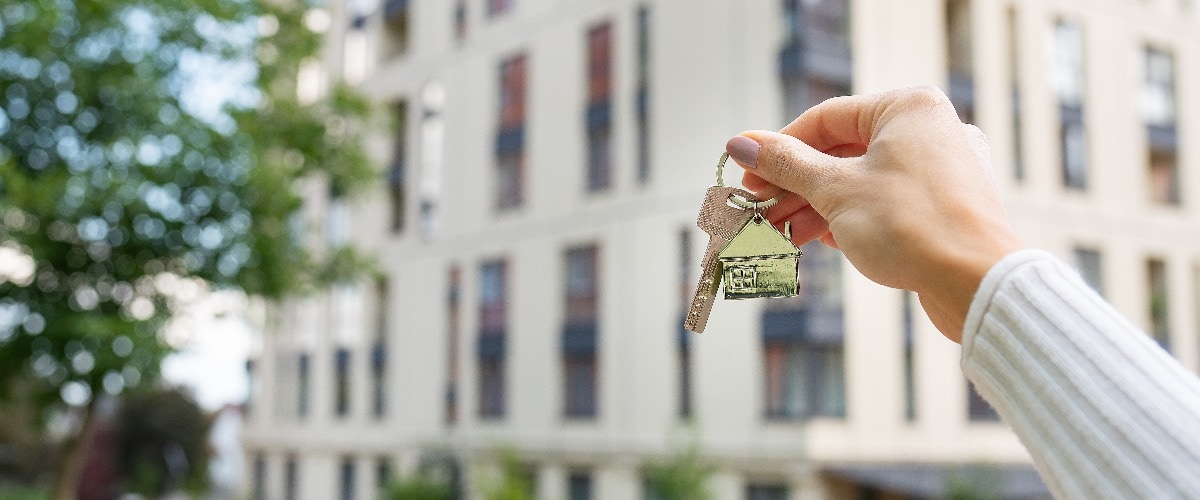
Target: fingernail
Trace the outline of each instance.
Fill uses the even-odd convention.
[[[733,159],[743,166],[750,168],[756,168],[761,145],[756,141],[744,136],[735,136],[726,143],[726,150]]]

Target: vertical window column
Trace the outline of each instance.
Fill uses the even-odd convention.
[[[298,478],[298,465],[296,456],[293,454],[289,454],[286,459],[284,467],[284,500],[294,500],[297,498]]]
[[[651,13],[649,7],[643,5],[637,9],[637,70],[636,105],[637,133],[636,138],[638,179],[643,185],[649,181],[651,170],[650,160],[651,152],[649,105],[650,99],[651,41]]]
[[[407,105],[403,100],[393,105],[393,119],[395,123],[392,158],[391,164],[389,168],[388,181],[390,209],[390,228],[393,233],[400,233],[405,229],[406,219],[406,137]]]
[[[587,191],[592,192],[603,191],[609,188],[612,182],[612,135],[611,130],[612,116],[612,69],[612,24],[607,22],[589,30],[587,43],[588,51],[588,98],[585,116],[586,121],[588,145],[587,178]]]
[[[808,108],[830,97],[847,95],[851,92],[852,74],[852,60],[849,0],[783,0],[786,41],[779,54],[779,71],[783,83],[785,102],[785,122],[790,120]]]
[[[1169,313],[1170,307],[1167,268],[1165,261],[1155,258],[1147,259],[1146,267],[1147,277],[1148,299],[1147,307],[1150,324],[1149,332],[1155,341],[1161,346],[1169,351],[1171,347],[1170,337],[1171,333]]]
[[[350,379],[351,375],[351,354],[350,350],[344,347],[340,347],[335,350],[334,357],[334,403],[335,415],[338,417],[345,417],[350,413],[351,383]]]
[[[500,116],[496,141],[497,185],[496,207],[500,210],[516,209],[524,202],[524,140],[526,85],[526,55],[520,54],[504,61],[500,66]]]
[[[971,0],[947,0],[945,13],[948,78],[948,95],[960,118],[965,123],[973,123],[975,119],[974,113],[975,99],[973,53],[973,36],[971,8]]]
[[[915,329],[915,319],[913,307],[914,293],[908,290],[901,292],[903,321],[903,359],[904,381],[904,397],[905,405],[904,410],[905,420],[911,422],[917,419],[916,405],[916,378],[914,345]]]
[[[376,332],[371,354],[372,415],[378,420],[387,414],[387,364],[388,314],[391,294],[389,281],[385,278],[378,278],[376,282],[376,309],[375,314]]]
[[[1104,295],[1104,290],[1103,283],[1104,279],[1103,274],[1103,257],[1099,250],[1093,248],[1075,247],[1073,251],[1074,264],[1084,281],[1090,286],[1099,294]]]
[[[498,419],[505,415],[506,370],[507,296],[507,264],[504,259],[483,263],[480,268],[480,327],[477,350],[478,357],[479,395],[479,417]]]
[[[307,417],[310,406],[311,374],[310,357],[308,353],[299,353],[297,360],[297,386],[296,413],[298,417],[302,418]]]
[[[1084,117],[1085,85],[1083,37],[1081,26],[1075,20],[1061,19],[1054,26],[1054,62],[1053,66],[1054,86],[1058,98],[1060,125],[1060,155],[1062,166],[1063,185],[1068,188],[1082,190],[1087,189],[1088,181],[1088,150]]]
[[[1006,29],[1008,48],[1009,72],[1011,91],[1011,111],[1012,129],[1011,150],[1013,165],[1013,176],[1018,182],[1025,178],[1024,164],[1024,152],[1022,136],[1023,125],[1022,118],[1022,102],[1020,61],[1019,24],[1016,6],[1012,5],[1007,8],[1006,15]]]
[[[678,328],[677,354],[678,364],[678,414],[680,418],[685,419],[691,418],[693,413],[693,390],[691,354],[691,337],[692,333],[683,328],[683,324],[690,307],[693,283],[691,270],[693,265],[691,234],[690,230],[685,228],[679,232],[679,256],[680,260],[679,277],[680,317],[677,322]]]
[[[568,249],[565,253],[566,272],[565,295],[565,324],[563,328],[562,343],[564,393],[564,416],[568,418],[594,418],[597,414],[597,361],[599,293],[598,288],[598,246],[592,245]]]
[[[340,461],[339,468],[339,498],[342,500],[356,500],[356,466],[354,457],[350,456],[343,456]]]
[[[461,291],[461,270],[456,264],[449,270],[449,284],[446,300],[447,334],[446,385],[444,389],[444,422],[449,425],[456,424],[458,417],[459,365],[459,343],[461,315],[460,307]]]
[[[1147,131],[1149,192],[1150,201],[1165,205],[1179,205],[1180,193],[1178,165],[1178,140],[1177,136],[1174,61],[1170,52],[1148,47],[1143,50],[1144,64],[1144,85],[1142,97],[1142,109]]]
[[[843,418],[846,413],[844,359],[844,330],[840,267],[840,253],[816,242],[804,246],[805,258],[801,260],[799,295],[793,298],[771,300],[764,308],[762,316],[762,333],[764,372],[764,417],[771,419],[789,420],[816,417]]]

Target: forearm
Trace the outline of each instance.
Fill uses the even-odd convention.
[[[1007,256],[987,274],[972,302],[963,333],[963,370],[979,391],[996,408],[1024,442],[1049,486],[1061,498],[1168,498],[1200,495],[1200,381],[1087,287],[1073,271],[1044,252],[1027,250]]]

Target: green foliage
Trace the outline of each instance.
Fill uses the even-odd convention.
[[[946,473],[944,480],[945,490],[944,500],[997,500],[1001,498],[1003,479],[1002,472],[994,467],[984,464],[966,466]]]
[[[370,106],[350,89],[335,87],[327,98],[311,105],[297,101],[295,76],[302,63],[315,57],[321,39],[301,22],[307,3],[242,0],[40,0],[0,5],[0,248],[30,258],[32,274],[0,277],[0,398],[17,384],[30,389],[41,408],[61,407],[64,401],[79,405],[101,391],[116,393],[157,379],[159,362],[170,350],[158,334],[180,303],[178,280],[162,280],[164,273],[212,288],[235,288],[272,298],[361,275],[368,260],[348,249],[331,248],[314,255],[299,237],[295,216],[301,204],[296,179],[309,176],[327,180],[336,195],[359,193],[375,176],[362,147],[360,123]],[[198,91],[213,74],[242,75],[243,86],[223,97]]]
[[[677,454],[664,461],[648,465],[646,473],[646,484],[649,496],[657,500],[704,500],[712,497],[707,486],[708,479],[712,474],[715,468],[702,462],[697,447],[691,447],[685,452]]]
[[[483,488],[484,497],[488,500],[531,500],[535,498],[534,480],[530,471],[522,462],[519,455],[514,450],[504,450],[500,452],[499,476]]]
[[[389,500],[450,500],[454,498],[452,489],[448,484],[438,481],[426,474],[416,474],[399,479],[389,484],[383,492],[382,497]]]
[[[43,489],[36,488],[16,487],[0,486],[0,500],[48,500],[52,497],[49,492]]]

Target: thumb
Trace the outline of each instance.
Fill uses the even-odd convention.
[[[804,198],[823,216],[829,216],[827,209],[833,201],[832,197],[849,172],[850,162],[858,160],[854,158],[841,158],[829,155],[813,148],[796,137],[774,132],[757,130],[744,132],[728,141],[725,149],[739,165],[770,183],[797,194]]]

